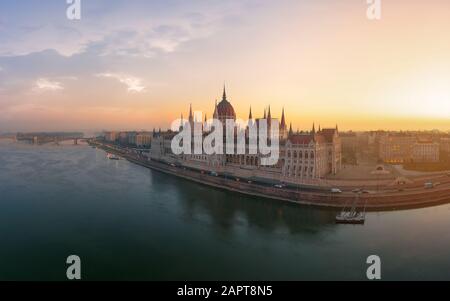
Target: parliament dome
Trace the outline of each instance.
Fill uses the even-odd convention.
[[[230,102],[227,99],[225,87],[224,88],[223,97],[221,103],[217,104],[215,114],[218,119],[222,121],[229,119],[237,120],[236,119],[236,114],[234,109]]]

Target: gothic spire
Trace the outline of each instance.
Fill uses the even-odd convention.
[[[221,100],[226,101],[227,101],[226,88],[225,84],[224,83],[223,95],[223,99]]]
[[[285,129],[286,127],[285,117],[285,113],[284,106],[282,110],[281,124],[282,125],[280,125],[282,129]]]
[[[184,127],[184,122],[183,113],[181,113],[181,120],[180,124],[179,131],[183,131],[182,130]]]
[[[253,119],[252,114],[252,109],[250,105],[249,118],[249,120],[252,120]]]
[[[313,123],[312,132],[312,134],[315,134],[316,133],[315,128],[315,123]]]
[[[271,109],[270,104],[268,110],[268,115],[267,119],[271,120]]]
[[[217,103],[217,99],[216,98],[215,104],[215,108],[213,116],[214,119],[218,119],[218,114],[217,105],[218,107]]]
[[[192,104],[190,104],[189,119],[190,121],[193,120]]]

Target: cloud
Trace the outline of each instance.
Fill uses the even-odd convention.
[[[121,83],[127,86],[127,91],[129,92],[140,93],[145,92],[145,86],[143,85],[143,81],[142,79],[137,77],[124,74],[116,73],[101,73],[96,75],[97,77],[112,78],[117,80]]]
[[[52,81],[46,78],[41,78],[37,79],[34,85],[34,89],[33,90],[38,92],[43,91],[41,92],[50,91],[56,91],[63,90],[64,88],[61,83],[56,81]]]
[[[155,57],[158,53],[170,53],[174,52],[184,43],[198,38],[207,36],[210,32],[205,29],[193,29],[190,24],[177,24],[175,25],[162,25],[148,29],[144,29],[136,28],[132,30],[120,30],[106,35],[100,40],[90,42],[86,47],[86,51],[94,51],[101,56],[125,56],[149,58]]]
[[[0,56],[6,57],[26,55],[51,49],[66,57],[84,53],[91,50],[96,50],[101,56],[112,55],[146,57],[153,57],[159,53],[170,53],[176,51],[182,43],[209,36],[213,30],[208,26],[195,26],[187,20],[164,22],[157,24],[148,24],[123,27],[106,25],[98,25],[104,30],[95,30],[91,28],[85,28],[81,32],[67,26],[53,25],[46,25],[33,30],[21,28],[16,34],[22,38],[20,40],[14,37],[5,37],[0,34],[0,39],[4,39],[0,45]]]
[[[83,9],[85,13],[81,22],[69,22],[64,17],[64,6],[61,12],[61,5],[55,5],[54,1],[44,1],[36,8],[37,12],[30,12],[20,11],[12,5],[5,8],[5,14],[13,14],[15,18],[0,20],[0,25],[0,56],[13,56],[26,55],[51,49],[66,57],[80,54],[100,45],[104,54],[125,55],[144,57],[153,57],[158,53],[170,53],[178,50],[181,44],[210,36],[220,28],[227,17],[236,13],[243,4],[238,1],[211,1],[206,4],[202,1],[195,1],[188,4],[183,0],[174,0],[169,3],[143,0],[135,1],[130,6],[128,1],[110,1],[107,6],[103,2],[91,1],[83,2]],[[247,0],[243,3],[253,0]]]

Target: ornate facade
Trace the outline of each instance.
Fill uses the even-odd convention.
[[[277,182],[287,182],[298,183],[321,179],[327,175],[338,173],[341,168],[342,154],[338,128],[316,130],[314,125],[311,131],[293,133],[292,124],[288,130],[285,115],[285,110],[283,109],[281,119],[279,123],[279,159],[277,164],[269,166],[261,166],[261,155],[250,155],[247,142],[245,154],[225,154],[221,155],[187,154],[176,156],[171,152],[171,142],[176,133],[171,131],[155,133],[152,141],[151,158],[157,160],[212,172],[224,173],[241,178],[252,178],[265,179]],[[221,102],[215,104],[213,117],[225,124],[226,120],[236,120],[236,112],[228,99],[224,87],[223,96]],[[254,119],[251,108],[249,114],[248,125],[245,129],[236,128],[236,133],[244,134],[248,142],[248,133],[250,125],[257,124],[266,119],[270,132],[271,124],[278,119],[273,118],[270,107],[264,113],[263,118]],[[206,127],[206,116],[205,122],[194,120],[191,106],[188,121],[192,129],[196,126]]]

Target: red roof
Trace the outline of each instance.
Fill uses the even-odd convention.
[[[334,135],[336,134],[337,130],[335,129],[323,129],[319,134],[323,136],[325,138],[326,142],[331,143],[333,142]]]
[[[231,103],[224,99],[217,105],[217,113],[219,117],[219,118],[224,117],[234,117],[235,119],[236,115],[233,106],[232,107]]]
[[[289,137],[289,140],[292,144],[297,145],[303,144],[304,145],[311,143],[313,141],[317,143],[326,143],[327,141],[326,137],[320,134],[294,134]]]
[[[296,134],[289,137],[289,141],[293,144],[309,144],[313,139],[313,135],[307,134]]]

